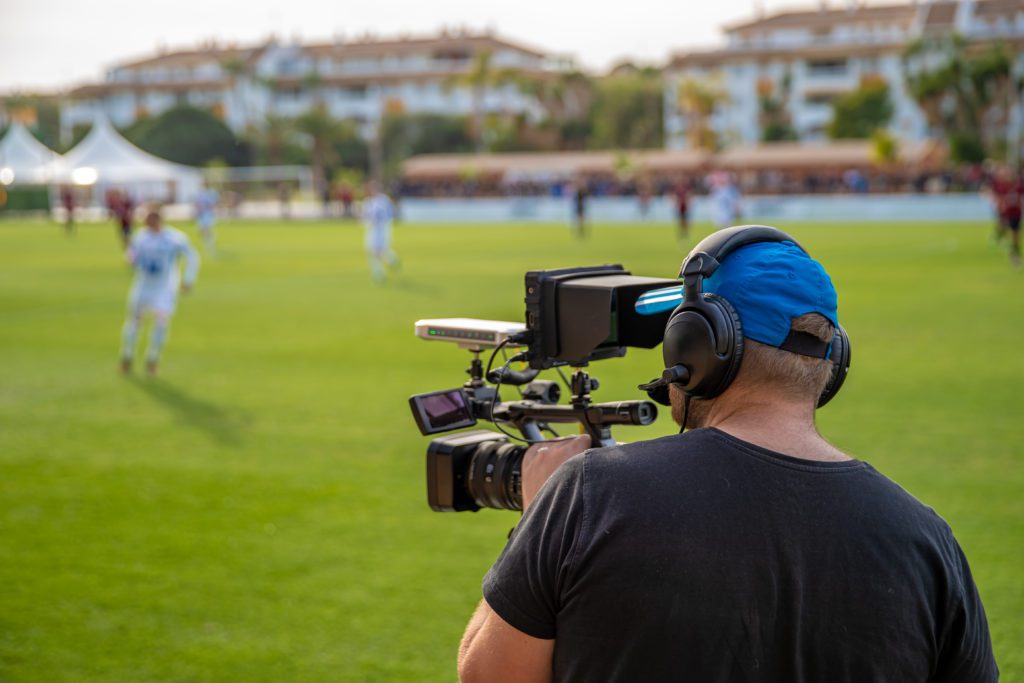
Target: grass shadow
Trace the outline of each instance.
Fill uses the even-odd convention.
[[[163,406],[181,422],[206,434],[215,441],[228,446],[236,446],[241,443],[244,417],[217,404],[192,396],[174,385],[160,378],[140,378],[133,375],[128,379],[153,400]]]
[[[241,260],[241,252],[229,249],[228,250],[222,249],[218,247],[215,251],[211,253],[207,251],[203,252],[202,257],[206,260],[212,262],[224,262],[226,263],[237,262]]]
[[[421,280],[417,278],[410,277],[401,273],[389,274],[388,278],[381,286],[385,288],[389,288],[419,295],[423,298],[432,298],[442,293],[442,289],[431,280]]]

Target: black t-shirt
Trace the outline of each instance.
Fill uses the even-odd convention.
[[[947,524],[937,514],[863,461],[817,462],[777,454],[710,428],[651,441],[588,451],[562,465],[542,489],[482,584],[486,601],[508,624],[533,637],[556,640],[553,665],[556,681],[939,681],[992,681],[998,678],[984,611],[966,561]]]

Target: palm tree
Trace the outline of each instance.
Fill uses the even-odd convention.
[[[718,143],[717,136],[711,125],[711,118],[716,108],[728,99],[727,93],[718,83],[711,81],[699,81],[692,79],[684,79],[678,86],[678,106],[687,121],[686,135],[690,146],[696,149],[716,150]]]
[[[273,115],[267,115],[265,122],[259,137],[266,154],[267,162],[271,165],[280,165],[284,163],[284,155],[286,150],[291,143],[294,130],[292,122],[284,117]]]
[[[579,120],[586,117],[594,98],[593,84],[588,76],[577,70],[563,71],[555,76],[520,74],[516,77],[516,82],[522,92],[537,99],[548,118],[561,123],[570,120]]]
[[[475,141],[478,154],[484,150],[484,120],[485,116],[484,99],[488,89],[518,82],[520,78],[520,71],[513,69],[498,69],[494,67],[492,61],[493,53],[487,49],[475,55],[468,71],[451,78],[445,84],[446,88],[463,87],[470,89],[472,96],[471,136]]]
[[[306,73],[302,79],[302,84],[303,88],[311,93],[314,106],[318,106],[323,103],[324,95],[324,81],[322,76],[318,70],[314,69]]]
[[[232,89],[237,89],[237,84],[240,79],[251,75],[249,64],[241,58],[236,56],[225,58],[221,63],[221,68],[228,77]],[[246,126],[251,125],[248,99],[245,92],[238,92],[244,121]]]
[[[329,113],[323,104],[317,104],[294,120],[295,129],[309,138],[310,150],[310,161],[317,190],[322,191],[327,180],[326,169],[329,164],[335,161],[335,154],[334,144],[341,136],[341,128],[339,124]]]

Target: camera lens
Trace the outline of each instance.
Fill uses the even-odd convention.
[[[526,447],[503,441],[489,441],[478,445],[470,460],[465,486],[478,506],[497,509],[522,510],[521,466]]]

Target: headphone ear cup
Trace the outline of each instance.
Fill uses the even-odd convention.
[[[843,384],[849,371],[851,360],[851,348],[848,336],[844,328],[838,325],[831,344],[832,373],[826,386],[818,400],[816,407],[820,408],[827,404],[839,391]]]
[[[738,313],[728,300],[716,294],[704,294],[706,303],[715,307],[719,311],[722,328],[717,340],[719,345],[716,350],[723,367],[718,386],[712,389],[712,393],[706,398],[717,396],[727,389],[734,379],[741,366],[744,348],[743,331],[741,320]]]
[[[674,311],[667,322],[663,342],[663,357],[666,369],[682,364],[689,372],[688,382],[678,385],[686,394],[695,398],[712,398],[723,392],[735,377],[741,362],[743,350],[742,326],[738,314],[728,301],[714,294],[704,294],[702,301],[684,302]]]

